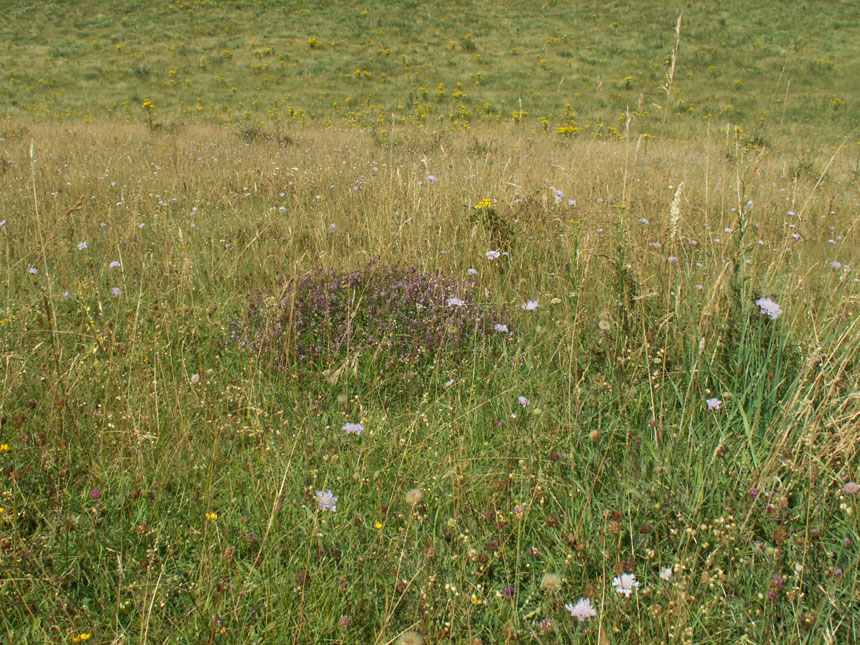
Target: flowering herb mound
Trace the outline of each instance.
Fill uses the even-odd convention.
[[[317,270],[297,280],[279,296],[258,293],[248,303],[242,316],[232,320],[232,338],[247,350],[270,358],[275,366],[284,370],[295,364],[302,370],[328,368],[338,361],[356,357],[387,368],[406,367],[412,369],[437,363],[440,359],[459,360],[482,346],[495,346],[510,335],[497,330],[507,322],[491,307],[478,302],[478,294],[468,283],[437,273],[425,273],[414,267],[371,262],[363,269],[347,272]]]

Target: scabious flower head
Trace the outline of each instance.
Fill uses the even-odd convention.
[[[659,575],[660,579],[667,581],[671,578],[673,574],[673,570],[671,566],[666,567],[661,569]]]
[[[564,194],[561,190],[555,189],[554,193],[555,195],[555,202],[556,204],[560,204],[564,198]]]
[[[520,306],[526,311],[532,311],[536,310],[539,306],[539,300],[526,300],[528,301]]]
[[[88,248],[87,242],[86,241],[82,241],[77,244],[78,251],[82,251]]]
[[[446,305],[449,307],[460,307],[464,305],[465,301],[459,298],[455,297],[450,297],[446,299]]]
[[[613,579],[612,583],[618,593],[623,594],[627,597],[639,586],[639,582],[636,579],[635,574],[626,574],[626,573]]]
[[[506,324],[496,323],[494,326],[494,330],[501,333],[508,333],[509,330],[507,325]]]
[[[518,402],[521,406],[525,407],[529,405],[530,399],[527,397],[523,396],[519,396],[518,398]]]
[[[722,402],[719,398],[710,398],[705,401],[709,410],[717,410],[721,408]]]
[[[348,422],[343,425],[342,430],[349,434],[360,435],[364,428],[361,423],[356,423]]]
[[[119,268],[121,265],[122,264],[118,261],[113,261],[109,263],[109,269]]]
[[[474,268],[469,268],[467,271],[468,275],[475,276],[479,274],[478,270]]]
[[[755,304],[760,307],[761,314],[769,316],[773,320],[777,319],[778,317],[782,315],[783,311],[779,305],[769,297],[762,297],[755,301]]]
[[[485,256],[486,256],[488,260],[494,260],[500,257],[500,252],[496,250],[486,251]]]
[[[334,496],[331,490],[324,491],[318,490],[314,493],[317,499],[318,506],[321,511],[329,510],[332,512],[336,512],[336,505],[338,498]]]
[[[118,287],[113,287],[111,290],[112,295],[116,297],[120,296],[121,294],[121,289]]]
[[[843,492],[847,494],[852,495],[857,494],[860,490],[860,485],[852,481],[848,481],[843,487]]]
[[[570,612],[571,616],[577,618],[580,622],[584,622],[588,618],[596,616],[596,612],[589,598],[580,598],[576,604],[569,603],[564,605],[566,609]]]

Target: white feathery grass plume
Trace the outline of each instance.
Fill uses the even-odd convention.
[[[670,241],[674,241],[679,229],[680,211],[680,200],[683,187],[685,182],[681,181],[677,187],[670,208],[670,222],[671,230]]]

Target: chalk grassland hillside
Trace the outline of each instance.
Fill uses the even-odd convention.
[[[855,46],[860,34],[860,9],[855,2],[702,2],[675,4],[655,1],[511,3],[487,2],[291,2],[204,0],[108,3],[85,0],[77,2],[7,2],[0,6],[0,116],[44,121],[100,119],[166,122],[288,125],[296,122],[349,123],[387,128],[394,124],[457,124],[526,122],[529,128],[569,135],[616,136],[628,110],[644,121],[643,131],[654,135],[667,120],[677,133],[704,132],[707,123],[741,125],[753,139],[831,140],[857,124],[860,65]],[[683,11],[679,47],[675,51],[677,19]]]

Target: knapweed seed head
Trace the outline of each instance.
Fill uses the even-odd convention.
[[[424,641],[423,636],[419,633],[415,631],[405,631],[395,641],[396,645],[423,645]]]
[[[540,589],[546,593],[551,594],[558,592],[562,586],[562,579],[557,573],[545,573],[540,582]]]
[[[420,503],[423,498],[423,494],[420,488],[412,488],[406,492],[405,496],[405,500],[410,506],[414,506]]]

